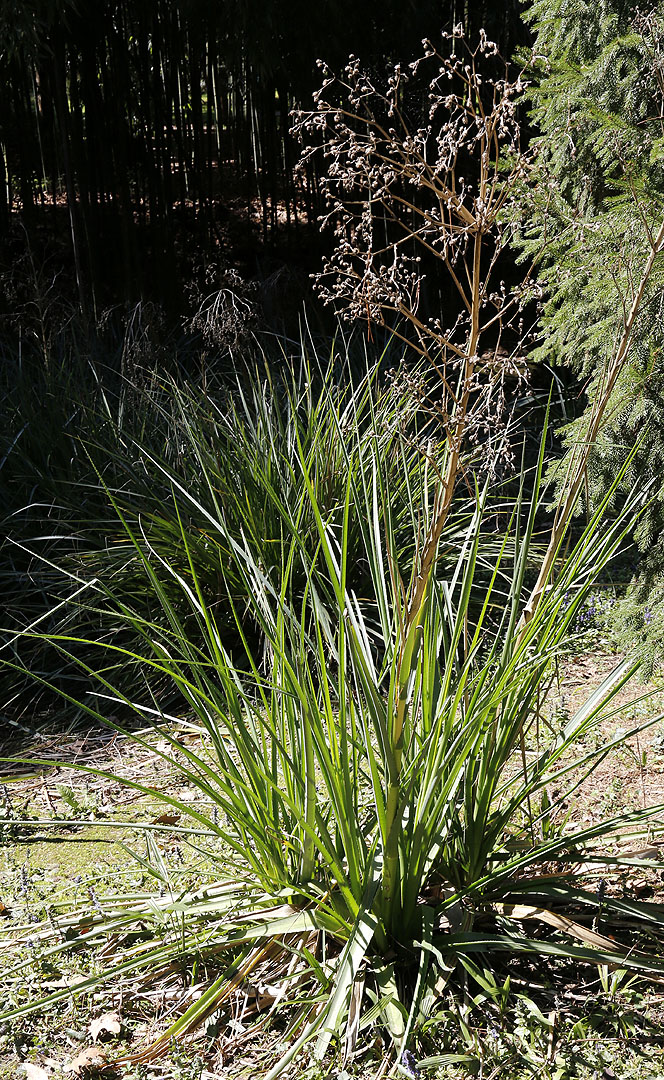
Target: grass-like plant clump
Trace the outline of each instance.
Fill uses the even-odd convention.
[[[124,782],[190,822],[179,829],[218,871],[217,883],[128,899],[120,895],[10,931],[17,958],[4,969],[5,1003],[0,1020],[37,1012],[72,996],[70,985],[36,998],[22,988],[32,960],[20,951],[25,940],[38,943],[39,964],[55,964],[74,950],[106,947],[106,962],[76,984],[76,993],[137,976],[146,984],[170,968],[204,975],[204,993],[187,1002],[156,1040],[134,1053],[132,1060],[145,1063],[214,1015],[218,1031],[235,1031],[239,1008],[248,1034],[267,1029],[270,1079],[296,1062],[323,1062],[332,1045],[350,1062],[368,1025],[381,1026],[394,1062],[426,1058],[425,1030],[446,995],[470,977],[492,1002],[503,985],[498,973],[504,956],[526,955],[661,978],[661,906],[614,896],[611,876],[644,857],[630,850],[633,838],[655,829],[663,807],[651,807],[586,826],[565,826],[562,807],[611,746],[587,740],[637,665],[625,659],[571,717],[547,716],[545,704],[556,666],[594,581],[621,545],[643,500],[634,494],[618,516],[610,517],[611,494],[575,539],[563,530],[546,586],[538,573],[537,521],[542,509],[543,451],[522,496],[501,508],[501,532],[485,491],[475,490],[466,513],[451,514],[438,478],[445,473],[445,447],[419,452],[404,398],[390,396],[370,377],[353,393],[297,381],[280,390],[266,383],[224,411],[176,394],[178,454],[160,455],[133,440],[126,448],[133,474],[154,485],[144,513],[133,486],[97,484],[114,511],[121,553],[96,554],[93,581],[79,596],[77,610],[123,629],[101,641],[65,627],[38,639],[84,679],[85,693],[62,692],[84,712],[170,762],[196,799],[132,777]],[[80,771],[115,779],[110,772],[80,765]],[[616,745],[654,719],[616,736]]]
[[[148,620],[165,621],[164,608],[146,588],[141,564],[117,510],[154,555],[155,571],[194,638],[197,633],[174,577],[159,562],[164,559],[184,572],[191,559],[228,648],[243,649],[230,608],[235,605],[255,646],[260,633],[244,594],[246,583],[234,566],[230,543],[243,536],[267,573],[278,575],[287,539],[297,532],[304,549],[317,542],[314,515],[302,510],[298,454],[305,454],[324,513],[339,516],[348,475],[368,453],[376,454],[386,475],[392,475],[394,529],[403,555],[412,538],[408,525],[409,485],[419,484],[419,442],[426,438],[427,420],[409,386],[386,381],[383,373],[392,361],[389,347],[371,370],[353,345],[340,338],[331,344],[328,359],[319,360],[311,343],[303,339],[299,355],[280,354],[271,342],[231,378],[211,371],[201,383],[148,369],[135,373],[133,382],[70,357],[48,369],[26,363],[23,370],[8,365],[2,408],[7,436],[0,477],[3,500],[2,586],[6,609],[5,649],[15,653],[17,667],[2,674],[7,715],[33,725],[40,712],[36,682],[21,676],[21,667],[77,697],[81,679],[76,663],[55,660],[34,632],[59,632],[86,638],[85,657],[91,663],[93,640],[99,643],[98,662],[108,664],[104,641],[129,643],[130,625],[106,599],[106,582]],[[354,586],[362,596],[371,593],[371,578],[361,552],[362,522],[353,522],[349,536]],[[120,678],[133,695],[142,693],[140,666],[121,664]],[[289,586],[302,592],[306,581],[306,566],[296,559]],[[172,497],[173,484],[185,485],[189,494],[180,519]],[[222,507],[228,539],[208,525]],[[55,700],[43,693],[41,712]],[[372,436],[357,440],[357,431]]]

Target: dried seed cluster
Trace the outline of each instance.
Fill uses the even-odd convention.
[[[353,55],[339,77],[322,64],[323,84],[315,96],[315,108],[295,111],[292,126],[302,145],[300,168],[314,160],[328,207],[321,224],[333,228],[336,247],[315,280],[321,297],[347,319],[389,327],[431,362],[436,373],[436,409],[451,447],[492,444],[492,457],[504,454],[505,416],[515,383],[525,378],[523,292],[496,281],[499,259],[510,233],[505,208],[527,171],[529,163],[520,150],[517,102],[525,83],[522,71],[512,77],[483,31],[474,50],[466,43],[461,25],[444,36],[439,49],[425,39],[423,56],[408,65],[394,64],[382,87]],[[456,295],[450,319],[440,307],[445,288]]]

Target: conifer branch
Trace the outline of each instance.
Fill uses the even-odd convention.
[[[550,541],[540,568],[539,574],[523,613],[520,625],[521,634],[532,617],[549,583],[557,555],[584,481],[589,458],[601,428],[604,417],[617,381],[629,354],[635,323],[658,256],[664,249],[664,220],[652,244],[621,335],[591,406],[586,438],[575,446],[571,453],[560,498],[555,512]]]

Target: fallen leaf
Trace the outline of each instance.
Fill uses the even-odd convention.
[[[65,940],[72,940],[79,936],[82,936],[90,932],[94,928],[94,924],[90,923],[81,923],[77,926],[69,926],[65,932]]]
[[[28,1062],[24,1062],[20,1067],[26,1075],[27,1080],[50,1080],[51,1074],[41,1066]]]
[[[175,825],[180,819],[181,815],[178,813],[174,814],[164,813],[153,819],[152,820],[152,824],[156,824]]]
[[[65,1068],[65,1071],[73,1073],[76,1077],[84,1077],[106,1065],[106,1057],[103,1051],[97,1047],[90,1047],[83,1050],[73,1058]]]
[[[596,948],[603,949],[610,949],[614,943],[612,938],[600,934],[559,913],[530,905],[516,904],[504,904],[500,903],[494,905],[496,911],[518,920],[537,919],[554,927]],[[624,951],[623,946],[620,951]]]
[[[93,1042],[95,1044],[100,1037],[103,1040],[121,1034],[122,1025],[121,1018],[117,1012],[109,1012],[96,1019],[92,1020],[89,1026],[89,1032]]]
[[[654,896],[654,890],[650,884],[646,881],[640,881],[635,884],[634,889],[634,894],[637,899],[647,899]]]

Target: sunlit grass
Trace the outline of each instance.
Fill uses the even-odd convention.
[[[253,495],[242,490],[240,473],[223,473],[212,443],[190,422],[184,397],[181,429],[196,453],[197,473],[191,482],[167,460],[134,445],[134,456],[162,479],[161,517],[170,527],[159,539],[151,521],[130,512],[124,491],[108,490],[137,587],[127,592],[122,576],[98,566],[92,610],[112,614],[131,642],[107,640],[104,666],[85,658],[90,639],[74,633],[50,633],[46,640],[66,665],[76,665],[89,690],[75,701],[92,718],[121,729],[109,716],[133,716],[143,728],[130,737],[178,776],[172,790],[141,775],[125,777],[124,784],[182,817],[177,831],[219,864],[219,880],[192,890],[166,886],[158,897],[106,897],[98,909],[64,912],[42,926],[14,929],[17,949],[29,934],[48,963],[85,941],[86,949],[113,945],[105,971],[90,975],[79,991],[110,981],[158,979],[166,969],[206,971],[206,991],[134,1060],[148,1061],[214,1014],[230,1017],[240,1000],[251,1017],[246,987],[258,978],[273,988],[255,1019],[261,1027],[280,1016],[285,1024],[268,1075],[275,1078],[301,1052],[321,1062],[335,1042],[346,1058],[355,1051],[361,1014],[384,1026],[397,1055],[417,1044],[418,1033],[461,972],[488,983],[494,956],[516,954],[602,965],[658,978],[664,973],[658,934],[664,909],[593,890],[593,867],[607,881],[626,864],[660,865],[629,852],[629,841],[657,829],[662,807],[647,808],[586,827],[555,828],[555,812],[612,747],[587,740],[638,665],[627,658],[573,715],[553,721],[546,739],[537,739],[542,711],[556,665],[593,583],[620,546],[641,503],[636,494],[617,517],[609,517],[610,495],[556,565],[556,574],[530,618],[524,618],[528,578],[538,560],[533,531],[541,508],[542,461],[496,537],[487,494],[480,491],[444,534],[445,559],[423,559],[436,527],[438,476],[398,424],[390,430],[385,451],[370,380],[361,389],[368,410],[362,414],[332,397],[320,411],[305,395],[305,429],[293,398],[277,424],[268,390],[262,388],[278,483],[259,470],[261,440],[230,415],[243,470],[257,473]],[[36,999],[16,992],[32,961],[18,956],[4,977],[9,1004],[0,1017],[26,1015],[68,998],[70,987]],[[267,547],[255,520],[260,496],[278,525],[279,542]],[[408,604],[420,566],[431,565],[417,610]],[[143,693],[133,696],[133,681],[116,677],[129,668],[141,674]],[[116,781],[115,771],[80,764],[78,771]],[[650,716],[614,740],[615,746],[658,719]],[[146,863],[160,876],[158,849],[152,844]],[[183,799],[180,782],[199,795]]]

